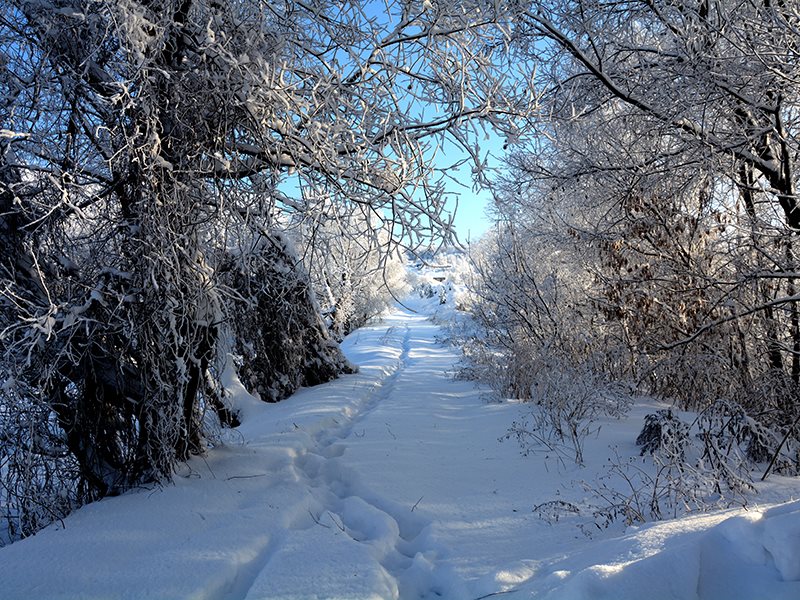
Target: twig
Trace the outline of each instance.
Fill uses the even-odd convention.
[[[794,420],[791,426],[787,431],[781,442],[772,456],[770,462],[761,478],[761,482],[765,480],[769,474],[775,463],[784,445],[793,431],[800,421],[800,415]]]
[[[335,517],[335,516],[331,511],[327,511],[328,514],[333,523],[343,532],[346,532],[343,522],[339,522]]]
[[[421,496],[413,506],[412,505],[411,512],[413,512],[415,510],[423,498],[425,496]]]
[[[518,591],[518,588],[512,588],[512,589],[495,592],[490,593],[479,597],[473,600],[484,600],[488,598]]]
[[[324,524],[313,514],[311,510],[307,510],[308,513],[316,524],[328,529],[332,528],[328,525]]]
[[[211,474],[213,479],[216,479],[216,476],[213,470],[207,461],[205,456],[201,455],[201,457],[207,468]]]

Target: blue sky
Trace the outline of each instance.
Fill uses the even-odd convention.
[[[462,197],[459,208],[455,218],[456,230],[462,242],[477,240],[482,235],[491,227],[491,222],[486,214],[486,209],[490,203],[490,194],[486,191],[482,191],[478,194],[467,197]]]
[[[464,244],[469,240],[475,241],[492,226],[492,220],[486,213],[492,202],[492,191],[486,188],[475,189],[470,164],[463,165],[458,169],[446,169],[456,160],[466,158],[465,152],[453,144],[445,143],[445,151],[437,166],[448,170],[448,176],[444,181],[448,193],[459,196],[454,221],[459,240]],[[486,161],[490,179],[494,176],[491,170],[501,168],[503,163],[503,151],[504,139],[490,131],[486,139],[480,140],[481,155]],[[456,204],[451,202],[451,206]]]
[[[458,204],[454,220],[456,231],[461,242],[465,243],[470,240],[475,241],[490,228],[491,222],[485,211],[491,203],[491,194],[489,190],[472,191],[471,186],[465,189],[456,188],[453,184],[449,184],[450,191],[459,193]]]

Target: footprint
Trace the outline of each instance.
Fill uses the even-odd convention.
[[[342,444],[332,444],[321,449],[319,454],[323,457],[327,459],[339,458],[344,454],[346,450],[346,446]]]

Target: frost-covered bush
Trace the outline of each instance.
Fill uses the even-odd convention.
[[[488,369],[495,372],[491,382],[503,395],[528,400],[533,392],[535,364],[558,359],[565,364],[583,364],[601,357],[600,348],[607,354],[610,348],[588,334],[590,323],[583,317],[586,300],[582,296],[584,287],[590,282],[579,266],[572,263],[565,252],[553,252],[545,238],[525,235],[510,225],[498,224],[497,229],[485,236],[480,244],[472,248],[474,274],[468,281],[471,314],[479,332],[466,344],[466,357],[474,361],[489,360]]]
[[[703,511],[715,508],[747,504],[747,495],[753,493],[752,471],[759,466],[750,458],[753,444],[764,442],[769,433],[732,401],[717,401],[698,414],[688,423],[670,408],[646,415],[644,426],[636,440],[644,459],[615,457],[605,475],[595,484],[586,486],[600,502],[596,515],[605,525],[618,519],[624,520],[627,524],[680,516],[686,512]]]
[[[393,242],[385,225],[359,207],[336,207],[325,201],[321,201],[313,223],[287,224],[287,234],[302,251],[302,263],[309,273],[316,300],[331,334],[339,340],[385,310],[395,299],[404,297],[409,291],[405,260],[397,245]]]
[[[771,472],[778,472],[787,475],[800,475],[800,385],[781,371],[772,370],[759,377],[737,393],[731,402],[735,406],[739,431],[737,435],[745,441],[748,458],[755,462],[768,464],[764,472],[764,478]]]
[[[240,357],[239,377],[245,387],[265,401],[275,402],[288,396],[301,386],[311,386],[331,380],[341,374],[355,371],[327,330],[314,299],[310,281],[299,258],[294,254],[285,238],[274,232],[268,235],[259,236],[245,252],[229,257],[223,269],[227,286],[234,291],[237,301],[229,305],[227,321],[232,331],[233,343],[232,351]]]
[[[597,420],[605,417],[618,418],[625,414],[631,403],[630,389],[607,380],[599,373],[587,367],[571,365],[550,356],[549,360],[542,358],[532,363],[530,376],[531,386],[530,397],[525,403],[521,417],[512,424],[506,437],[517,439],[526,454],[541,449],[569,456],[578,464],[583,464],[583,446],[585,438],[598,429]]]
[[[522,418],[513,424],[509,433],[529,450],[539,446],[567,451],[576,462],[583,463],[583,441],[601,417],[619,417],[628,409],[631,388],[615,379],[615,346],[591,327],[589,306],[582,287],[590,283],[580,266],[571,262],[567,251],[554,252],[546,244],[547,236],[524,235],[513,224],[501,225],[473,249],[474,276],[469,283],[470,305],[475,331],[463,337],[465,366],[462,372],[480,378],[493,386],[502,396],[523,400],[527,407]]]
[[[645,423],[642,430],[636,438],[636,445],[641,447],[641,455],[649,454],[653,455],[657,452],[662,455],[673,457],[681,463],[684,459],[687,446],[689,442],[689,425],[678,418],[676,414],[670,409],[664,409],[645,416]]]
[[[741,406],[731,401],[719,400],[700,413],[696,421],[697,468],[714,474],[717,481],[716,493],[723,494],[723,486],[734,492],[753,489],[751,482],[751,470],[754,464],[750,456],[764,455],[764,445],[770,433],[755,420],[749,417]]]
[[[595,482],[584,485],[595,501],[593,515],[598,526],[605,527],[616,521],[622,521],[627,525],[678,517],[688,512],[694,512],[729,506],[742,500],[741,498],[721,497],[713,493],[715,483],[713,474],[686,466],[681,463],[654,457],[652,463],[646,463],[634,457],[622,458],[618,456],[610,462],[604,475]]]

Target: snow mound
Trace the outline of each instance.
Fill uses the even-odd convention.
[[[795,600],[800,597],[800,502],[796,501],[768,508],[692,517],[649,525],[620,538],[600,542],[571,557],[539,563],[538,568],[528,574],[528,581],[516,590],[538,598],[566,600],[623,600],[641,598],[645,592],[649,600],[695,599],[702,600]]]

